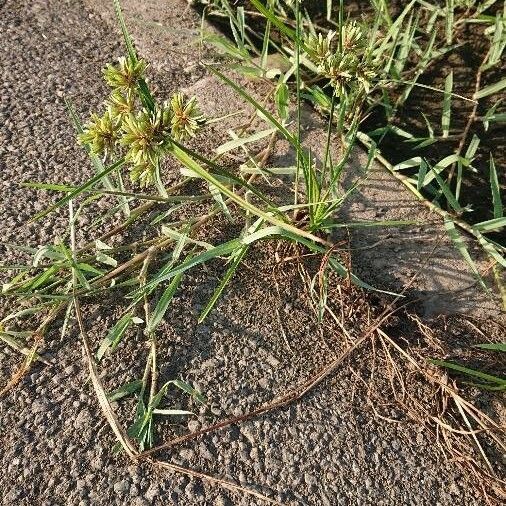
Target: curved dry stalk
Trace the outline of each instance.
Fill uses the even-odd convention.
[[[73,301],[77,320],[85,354],[85,357],[92,383],[104,416],[119,442],[129,457],[134,460],[138,458],[139,454],[132,441],[124,429],[119,422],[116,416],[100,379],[97,373],[95,361],[92,353],[91,348],[82,317],[82,313],[78,296],[74,293]],[[179,473],[204,480],[235,492],[239,492],[243,494],[247,494],[272,504],[281,504],[255,491],[235,484],[226,480],[212,476],[202,472],[154,459],[149,459],[150,463]],[[75,260],[75,236],[73,228],[71,226],[71,245],[73,254]],[[150,251],[145,264],[146,270],[150,255],[154,252]],[[73,273],[74,291],[76,284],[75,273]],[[155,382],[155,377],[153,374],[153,382]]]
[[[119,442],[129,457],[134,460],[138,459],[141,455],[136,448],[124,429],[119,422],[109,401],[101,381],[97,373],[95,362],[84,325],[81,309],[77,295],[73,300],[78,323],[85,353],[85,357],[92,383],[104,416]],[[198,471],[180,466],[167,462],[155,459],[147,459],[152,464],[182,474],[209,482],[215,484],[232,491],[250,495],[271,504],[281,504],[251,489],[246,488],[223,479]]]

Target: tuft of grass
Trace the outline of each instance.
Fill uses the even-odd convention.
[[[196,97],[185,97],[178,89],[165,101],[154,95],[147,81],[147,63],[139,57],[124,20],[119,1],[113,2],[127,53],[115,63],[107,65],[102,74],[110,90],[102,110],[92,113],[88,122],[81,122],[69,100],[65,101],[80,144],[87,152],[96,174],[76,187],[53,182],[40,183],[26,182],[25,186],[58,194],[56,202],[34,216],[33,221],[42,221],[53,213],[69,211],[68,227],[56,243],[24,250],[33,260],[16,271],[12,279],[2,287],[2,296],[11,298],[14,306],[24,306],[3,318],[0,339],[32,360],[46,360],[36,352],[38,344],[60,313],[64,315],[63,334],[73,314],[78,319],[95,387],[106,415],[115,421],[109,401],[135,396],[137,401],[132,424],[126,432],[114,423],[120,444],[130,454],[134,453],[133,439],[141,451],[154,445],[156,419],[161,416],[186,416],[192,411],[162,406],[169,388],[175,387],[191,402],[205,402],[201,394],[179,378],[158,386],[157,337],[161,323],[170,313],[172,301],[189,271],[208,262],[224,262],[227,268],[197,320],[199,324],[211,313],[252,247],[262,242],[284,240],[325,259],[326,268],[364,288],[376,289],[355,276],[328,234],[333,228],[381,226],[384,222],[347,224],[335,221],[335,213],[357,187],[344,190],[339,186],[357,137],[363,103],[367,94],[372,55],[362,57],[357,47],[354,59],[345,65],[362,65],[365,78],[334,79],[324,160],[319,162],[301,145],[301,103],[306,89],[302,61],[310,61],[310,40],[305,38],[304,27],[310,26],[296,2],[292,9],[296,22],[289,27],[278,16],[279,3],[270,0],[266,5],[253,1],[268,17],[259,55],[252,47],[245,9],[234,10],[226,0],[220,6],[229,16],[235,44],[230,56],[259,68],[263,80],[276,79],[275,87],[263,100],[255,97],[214,66],[207,67],[256,111],[249,122],[259,115],[267,125],[254,135],[248,133],[248,124],[231,134],[233,139],[217,147],[213,159],[188,147],[188,140],[199,135],[216,118],[206,119],[200,112]],[[126,341],[142,335],[148,349],[142,378],[137,378],[105,395],[95,370],[114,360]],[[80,301],[93,301],[99,295],[122,299],[126,306],[104,335],[95,351],[88,342]],[[96,200],[109,197],[116,201],[105,214],[95,217],[94,226],[100,225],[107,231],[77,248],[78,215],[89,212]],[[268,60],[274,28],[296,39],[288,71],[271,72]],[[197,239],[197,233],[220,215],[240,226],[240,234],[216,245]],[[283,202],[277,204],[256,181],[280,172],[294,176],[295,186],[288,186]],[[269,168],[268,160],[278,138],[287,139],[297,156],[296,168]],[[347,43],[363,44],[363,31],[341,18],[338,26],[342,57]],[[181,168],[180,181],[169,188],[164,184],[164,164],[169,158]],[[141,222],[144,227],[143,239],[118,244],[115,237]],[[234,169],[227,169],[220,159],[240,149],[248,162]],[[293,128],[289,108],[291,76],[298,84],[296,92],[297,125]],[[330,145],[335,129],[344,146],[339,159],[332,160]],[[255,144],[266,139],[268,147],[254,153]],[[337,54],[328,71],[334,73],[340,64]],[[43,324],[29,329],[32,319],[42,318]],[[372,145],[364,178],[376,150]],[[231,43],[215,40],[228,52]],[[260,56],[259,65],[252,63],[252,55]],[[185,213],[195,216],[190,219],[180,218]],[[389,226],[406,224],[387,222]]]
[[[404,225],[412,223],[387,221],[342,223],[336,219],[337,211],[367,177],[371,164],[377,159],[416,196],[444,218],[446,231],[483,289],[489,289],[460,233],[472,234],[497,269],[506,267],[505,248],[490,237],[506,225],[495,159],[490,155],[490,184],[493,207],[490,218],[477,224],[466,218],[471,208],[461,201],[461,188],[480,151],[480,137],[468,135],[470,127],[455,135],[454,102],[465,98],[453,93],[453,72],[448,73],[443,90],[418,83],[428,69],[454,47],[455,31],[461,23],[486,23],[491,47],[477,75],[472,114],[467,124],[501,122],[501,114],[494,105],[483,119],[477,118],[478,102],[505,89],[505,80],[481,87],[481,75],[499,66],[504,48],[504,13],[489,19],[474,1],[468,17],[449,23],[460,12],[456,0],[442,6],[411,0],[394,19],[385,0],[373,0],[374,16],[370,23],[347,19],[344,0],[326,2],[327,27],[316,26],[297,0],[290,2],[250,0],[250,4],[265,21],[259,34],[248,24],[250,12],[225,0],[207,0],[206,15],[218,14],[228,19],[233,40],[204,34],[202,40],[215,46],[233,60],[228,69],[259,78],[271,86],[265,97],[255,97],[214,64],[206,67],[255,111],[247,125],[231,133],[232,139],[217,147],[213,159],[189,147],[189,140],[200,135],[215,118],[204,118],[195,97],[186,97],[178,90],[164,100],[152,93],[147,77],[148,66],[138,55],[117,0],[113,1],[127,54],[102,72],[110,91],[102,110],[92,114],[86,125],[80,122],[69,100],[67,106],[80,143],[88,153],[96,174],[76,187],[53,182],[25,184],[30,187],[57,193],[59,199],[32,219],[41,221],[54,212],[68,210],[68,227],[58,242],[34,249],[20,247],[32,259],[26,266],[16,266],[13,278],[2,287],[2,295],[11,298],[16,309],[0,322],[0,339],[27,357],[17,381],[34,360],[47,360],[37,352],[43,337],[59,315],[64,314],[63,334],[73,314],[77,318],[95,392],[122,448],[133,457],[155,445],[157,420],[165,416],[178,417],[192,416],[191,403],[205,404],[205,397],[180,377],[158,384],[157,336],[187,273],[210,262],[224,264],[224,273],[198,318],[199,324],[213,311],[252,247],[266,241],[285,241],[322,260],[319,275],[310,281],[311,297],[320,323],[328,310],[328,275],[331,271],[365,289],[376,290],[352,272],[349,260],[334,244],[330,231],[339,228]],[[397,115],[415,87],[424,87],[440,94],[442,101],[440,128],[426,120],[427,137],[418,137],[396,124]],[[147,347],[143,375],[106,393],[96,370],[116,358],[125,341],[137,335]],[[385,136],[393,133],[421,148],[459,136],[459,148],[433,164],[421,155],[392,166],[377,149]],[[87,337],[81,301],[93,301],[98,295],[119,298],[127,305],[94,350]],[[302,143],[302,101],[308,99],[327,117],[327,133],[320,161]],[[116,203],[94,222],[107,230],[81,247],[76,246],[77,216],[90,211],[98,199],[112,196]],[[223,242],[206,242],[198,234],[218,216],[234,223],[241,232]],[[353,150],[360,145],[367,146],[368,158],[361,180],[346,190],[342,184]],[[269,157],[278,138],[286,139],[296,156],[295,167],[269,167]],[[117,422],[110,403],[134,396],[136,403],[130,426],[126,431]],[[476,377],[484,387],[503,390],[505,380],[443,361],[433,363]],[[292,177],[280,204],[257,182],[281,174]],[[378,107],[385,113],[385,124],[373,132],[362,132],[363,121]],[[169,159],[181,169],[179,183],[165,187],[164,166]],[[144,236],[127,244],[114,239],[140,222],[144,227]],[[187,410],[164,405],[170,388],[183,395]],[[221,159],[239,150],[247,162],[232,168]],[[266,124],[256,134],[248,133],[249,124],[258,116]],[[277,50],[282,64],[272,68],[269,53]],[[444,25],[444,37],[421,37],[424,30],[433,34]],[[333,155],[332,144],[339,140],[340,155]],[[268,141],[267,147],[255,152],[257,142]],[[42,320],[36,327],[31,318]],[[262,40],[260,49],[253,43]]]

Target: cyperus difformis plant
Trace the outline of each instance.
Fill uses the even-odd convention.
[[[79,143],[88,145],[93,153],[109,160],[117,155],[122,155],[130,166],[130,177],[133,182],[138,182],[142,187],[153,183],[155,173],[173,138],[178,141],[194,136],[205,122],[205,118],[200,114],[195,97],[188,99],[180,92],[175,93],[170,100],[149,108],[144,107],[138,91],[139,81],[144,78],[147,65],[142,58],[134,62],[129,58],[121,57],[116,65],[108,64],[103,71],[105,81],[112,89],[111,94],[105,102],[105,110],[101,117],[94,112],[83,133],[78,136]]]

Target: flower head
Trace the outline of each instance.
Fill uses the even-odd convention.
[[[327,59],[331,57],[333,53],[333,40],[336,34],[333,30],[330,30],[325,37],[320,33],[316,35],[310,34],[305,37],[305,46],[306,52],[310,59],[312,61],[316,64],[319,70],[323,68]]]
[[[342,28],[342,43],[343,51],[350,50],[354,50],[359,48],[363,41],[363,34],[362,30],[356,21],[353,21],[345,23]]]
[[[143,110],[136,115],[130,114],[124,118],[122,125],[123,135],[121,138],[120,143],[128,149],[124,159],[132,163],[133,167],[131,173],[132,180],[140,180],[142,185],[145,185],[152,181],[152,177],[160,158],[163,154],[169,137],[171,120],[171,111],[168,105],[165,104],[161,106],[157,106],[154,112]]]
[[[138,80],[143,76],[147,66],[146,62],[141,59],[134,62],[129,58],[123,57],[119,57],[117,65],[108,64],[103,70],[103,74],[106,82],[111,88],[125,91],[133,89],[137,83]]]
[[[174,94],[170,102],[172,112],[171,127],[172,136],[177,140],[181,140],[187,137],[193,137],[205,121],[205,117],[201,115],[198,109],[196,98],[194,96],[186,102],[183,93],[178,93]]]
[[[102,116],[92,113],[90,121],[86,126],[83,133],[78,135],[78,143],[88,145],[94,154],[102,156],[102,155],[109,156],[113,151],[120,137],[120,132],[121,124],[118,118],[114,117],[108,108]]]
[[[336,32],[329,31],[325,37],[321,34],[306,36],[304,49],[308,57],[317,67],[318,73],[329,80],[336,94],[362,92],[369,93],[372,80],[377,74],[377,65],[372,62],[371,55],[366,46],[366,38],[362,29],[356,21],[348,21],[341,27],[341,44],[336,43]]]
[[[112,116],[120,119],[121,121],[125,117],[134,112],[135,108],[135,96],[133,92],[129,90],[125,93],[123,93],[117,89],[112,92],[109,98],[106,102],[106,105],[109,109]]]
[[[351,53],[336,53],[325,62],[325,69],[332,86],[337,90],[343,90],[345,86],[351,84],[355,76],[359,61],[355,54]]]
[[[130,176],[133,181],[138,181],[142,187],[152,183],[163,158],[171,150],[174,141],[194,136],[206,120],[198,110],[196,98],[186,99],[182,93],[175,93],[171,100],[162,104],[156,103],[154,99],[146,100],[145,89],[140,89],[138,83],[144,73],[147,66],[143,60],[134,61],[123,56],[116,65],[108,64],[103,71],[105,80],[112,87],[112,92],[105,102],[106,112],[101,116],[93,114],[83,133],[79,135],[79,142],[90,146],[92,153],[109,156],[116,150],[130,166]]]
[[[148,163],[143,162],[132,166],[130,173],[130,178],[132,182],[138,182],[141,187],[146,187],[153,183],[156,167]]]

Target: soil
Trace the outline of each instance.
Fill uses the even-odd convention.
[[[377,342],[378,352],[365,345],[330,378],[300,401],[264,416],[179,446],[162,456],[169,461],[222,477],[259,491],[283,504],[316,505],[358,504],[479,505],[485,501],[476,481],[449,460],[433,437],[400,407],[391,388],[385,350]],[[194,410],[194,417],[165,420],[158,425],[157,440],[162,441],[232,415],[242,414],[304,381],[351,344],[336,324],[317,326],[297,262],[276,263],[276,244],[256,246],[216,309],[202,326],[195,323],[225,267],[217,262],[190,273],[158,333],[161,380],[182,378],[199,388],[209,400],[203,409],[176,393],[167,398],[167,406]],[[78,146],[61,97],[70,96],[82,118],[98,107],[105,90],[99,79],[100,67],[122,54],[119,37],[102,2],[8,0],[0,5],[1,68],[0,221],[4,241],[33,246],[50,242],[64,231],[66,216],[52,215],[42,226],[26,222],[36,212],[46,207],[55,197],[20,188],[19,183],[28,180],[77,183],[92,175],[90,164]],[[46,338],[42,348],[52,365],[36,364],[16,388],[0,399],[0,457],[4,471],[0,477],[0,503],[7,505],[196,505],[258,505],[260,501],[178,474],[163,472],[147,463],[134,463],[112,450],[115,439],[103,417],[90,382],[76,325],[72,324],[62,337],[57,324]],[[167,95],[179,86],[198,87],[203,72],[194,62],[198,58],[187,45],[199,22],[183,2],[140,2],[124,1],[128,24],[146,32],[139,50],[159,55],[152,67],[152,80],[161,95]],[[403,348],[410,345],[414,354],[461,357],[455,350],[484,339],[461,317],[438,318],[434,323],[434,344],[428,344],[416,326],[403,324],[404,319],[392,319],[384,329]],[[330,299],[337,310],[346,308],[345,324],[352,341],[357,339],[391,299],[350,288],[344,281],[332,278]],[[141,375],[147,353],[144,343],[134,333],[127,335],[115,353],[101,364],[100,375],[109,391]],[[113,297],[84,302],[85,324],[95,349],[126,303],[119,292]],[[0,375],[3,386],[18,369],[21,357],[6,346],[0,349]],[[490,414],[502,418],[501,406],[487,393],[470,391]],[[122,423],[131,421],[133,402],[128,400],[114,404]],[[426,384],[410,373],[410,394],[425,400]],[[197,142],[208,152],[222,141],[218,129]],[[182,32],[146,30],[146,18],[158,27],[177,22]],[[205,232],[213,239],[228,232],[223,223],[215,223]],[[2,245],[3,260],[9,264],[20,257]],[[12,310],[6,297],[0,298],[0,317]],[[88,235],[92,217],[84,217],[78,226]],[[500,327],[484,328],[489,339],[497,339]],[[319,263],[301,264],[314,276]],[[491,452],[489,457],[501,473],[499,456]],[[177,178],[177,166],[166,168]],[[368,392],[357,375],[371,386]],[[388,424],[377,415],[396,420]],[[489,364],[493,373],[501,364]]]

